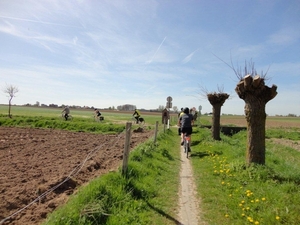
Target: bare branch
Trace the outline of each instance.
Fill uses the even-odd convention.
[[[262,70],[260,75],[256,72],[254,61],[253,63],[251,58],[248,64],[246,60],[245,61],[245,65],[243,71],[242,68],[237,65],[237,67],[235,68],[232,61],[232,56],[230,52],[230,60],[231,64],[229,64],[213,53],[212,53],[214,56],[224,63],[230,68],[233,70],[236,76],[239,80],[242,80],[244,76],[249,75],[249,74],[253,77],[257,75],[259,75],[262,79],[266,79],[267,74],[270,68],[270,66],[268,67],[267,72],[264,73]]]
[[[9,95],[8,97],[12,98],[16,96],[14,95],[19,91],[17,87],[12,85],[7,85],[4,89],[3,91],[5,91],[3,92]]]

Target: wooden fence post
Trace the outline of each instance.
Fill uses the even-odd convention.
[[[157,136],[158,130],[158,121],[156,121],[155,134],[154,139],[154,143],[156,143]]]
[[[130,148],[131,129],[131,127],[132,123],[128,123],[130,122],[126,123],[126,131],[125,144],[124,148],[123,159],[122,174],[125,175],[127,171],[128,163]]]

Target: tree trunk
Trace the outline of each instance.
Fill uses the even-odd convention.
[[[264,79],[257,75],[253,77],[247,74],[237,85],[235,90],[239,97],[245,101],[245,113],[247,124],[247,132],[248,130],[247,139],[246,162],[249,166],[252,163],[265,164],[265,130],[266,118],[265,107],[267,102],[274,98],[277,94],[277,86],[273,85],[272,88],[265,86]]]
[[[224,93],[209,93],[211,94],[207,94],[208,99],[210,103],[213,107],[212,124],[212,128],[211,128],[213,140],[221,140],[220,135],[220,120],[221,108],[226,100],[229,96],[228,94]]]
[[[9,101],[9,107],[8,114],[9,118],[12,118],[11,111],[11,102],[12,98],[10,98]]]
[[[220,118],[221,108],[221,104],[214,104],[213,107],[212,124],[212,136],[214,140],[221,140],[220,135]]]
[[[265,124],[266,118],[265,107],[265,103],[256,99],[257,98],[252,98],[247,100],[250,102],[246,102],[245,107],[245,112],[247,124],[247,128],[248,134],[247,139],[246,162],[248,165],[252,163],[265,164]]]

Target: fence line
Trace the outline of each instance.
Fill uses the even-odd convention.
[[[98,151],[106,144],[104,143],[99,146],[98,146],[88,153],[84,160],[73,169],[66,178],[60,183],[46,191],[40,195],[31,202],[22,208],[13,213],[0,221],[0,225],[2,224],[11,218],[22,212],[33,204],[40,201],[42,199],[51,193],[62,185],[73,177],[75,177],[81,170],[87,161],[88,160]],[[130,143],[131,124],[130,126],[125,128],[122,132],[117,135],[115,139],[110,140],[109,144],[110,146],[110,143],[114,143],[112,147],[116,145],[117,141],[118,140],[122,137],[125,136],[125,140],[127,138],[125,135],[129,133],[129,140],[128,147]],[[158,128],[158,122],[156,122],[155,131],[155,136],[154,141],[155,143],[156,139]],[[126,141],[125,143],[125,148],[126,146]],[[149,126],[147,127],[152,127],[150,126]]]

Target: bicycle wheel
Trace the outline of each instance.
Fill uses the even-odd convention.
[[[188,159],[188,155],[190,151],[190,136],[184,136],[185,144],[185,150],[186,156]]]
[[[184,149],[184,153],[186,153],[187,147],[187,143],[185,138],[184,136],[184,141],[183,145]]]
[[[140,116],[139,121],[139,125],[144,125],[145,123],[145,122],[144,118],[141,118]]]
[[[61,120],[66,121],[65,115],[63,114],[61,114]]]
[[[189,155],[189,141],[187,139],[186,144],[186,156],[188,159]]]

